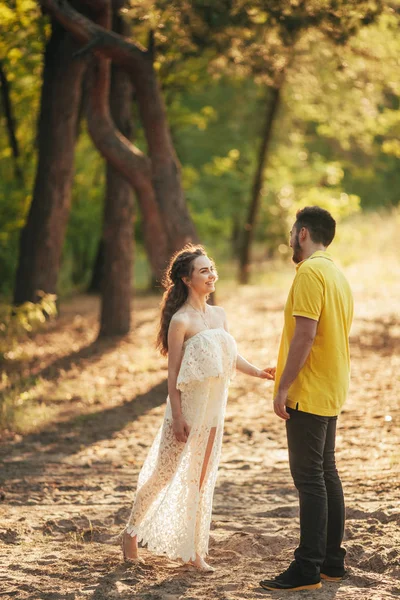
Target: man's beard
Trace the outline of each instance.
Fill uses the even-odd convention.
[[[298,234],[295,237],[293,248],[293,254],[292,259],[295,264],[299,263],[303,260],[302,255],[302,251],[301,247],[299,243]]]

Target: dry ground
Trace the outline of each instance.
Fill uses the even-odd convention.
[[[94,298],[78,297],[65,305],[59,321],[22,344],[7,365],[9,381],[20,379],[21,402],[36,403],[36,409],[25,416],[25,435],[7,435],[2,446],[0,557],[0,598],[55,600],[107,599],[222,600],[283,597],[287,594],[265,592],[257,585],[260,578],[277,573],[288,565],[298,537],[298,500],[288,470],[284,425],[271,412],[271,384],[237,375],[231,387],[222,460],[214,503],[210,558],[217,571],[210,575],[197,573],[143,550],[145,566],[123,565],[118,547],[107,543],[111,536],[119,532],[129,514],[137,473],[162,417],[166,391],[166,363],[153,349],[158,298],[139,298],[136,303],[136,325],[133,333],[123,341],[95,343],[98,302]],[[346,545],[350,578],[341,584],[325,584],[321,591],[292,593],[291,598],[331,600],[378,600],[400,597],[399,490],[400,368],[399,341],[400,319],[394,298],[399,298],[399,284],[379,285],[374,278],[371,284],[355,284],[356,318],[352,334],[353,376],[350,396],[340,420],[338,435],[338,459],[347,501]],[[260,366],[274,365],[288,280],[281,287],[262,285],[236,289],[225,286],[219,294],[219,302],[226,307],[241,354]],[[356,282],[358,273],[356,268],[348,274]]]

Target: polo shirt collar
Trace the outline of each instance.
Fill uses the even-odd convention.
[[[311,255],[311,256],[297,264],[296,266],[296,270],[298,270],[306,261],[314,258],[321,257],[325,258],[333,262],[333,258],[327,251],[323,251],[319,250],[315,252]]]

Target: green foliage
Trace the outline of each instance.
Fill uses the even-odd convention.
[[[102,158],[94,147],[85,128],[83,128],[78,139],[75,162],[76,166],[73,189],[71,211],[63,251],[63,258],[59,284],[59,288],[61,295],[75,290],[85,288],[89,283],[96,255],[101,234],[105,176],[104,162]]]
[[[20,230],[24,223],[31,199],[36,163],[36,120],[38,111],[41,81],[42,55],[45,40],[48,33],[48,27],[41,15],[40,7],[35,0],[17,0],[12,8],[4,3],[0,3],[0,58],[3,69],[9,83],[12,107],[16,126],[16,132],[20,153],[18,164],[23,176],[22,180],[15,177],[14,161],[8,139],[4,111],[0,103],[0,274],[0,295],[10,296],[12,290],[18,255],[18,240]]]
[[[0,360],[6,358],[8,353],[14,348],[18,340],[23,335],[35,331],[49,319],[54,318],[57,313],[56,304],[56,296],[49,294],[39,293],[40,299],[38,303],[27,302],[21,305],[17,306],[6,304],[0,304]]]
[[[198,126],[196,119],[180,125],[175,131],[175,142],[179,155],[184,163],[183,174],[186,193],[198,231],[204,243],[216,249],[227,245],[232,246],[230,254],[234,256],[238,230],[244,222],[246,209],[249,199],[259,143],[259,131],[265,109],[265,91],[252,82],[241,83],[226,79],[216,80],[194,98],[190,95],[181,95],[182,112],[194,115],[202,114],[202,104],[207,102],[207,113],[211,115],[206,128]],[[270,162],[268,166],[256,234],[256,241],[263,243],[268,256],[281,251],[296,210],[306,204],[321,204],[332,212],[339,219],[360,210],[360,198],[355,194],[349,194],[343,184],[345,173],[340,161],[330,161],[328,144],[320,148],[320,152],[312,151],[315,137],[308,132],[309,124],[301,122],[286,97],[291,98],[294,89],[288,87],[278,124],[275,128]],[[170,122],[175,123],[175,115],[178,111],[175,105]]]
[[[316,8],[329,12],[324,27],[310,27],[304,19],[302,36],[297,39],[284,90],[283,101],[273,133],[273,139],[255,240],[263,244],[268,254],[273,256],[274,250],[286,251],[287,230],[298,208],[307,204],[319,204],[326,207],[339,219],[359,211],[361,206],[399,203],[398,185],[392,185],[400,175],[398,164],[398,79],[395,75],[400,47],[396,30],[399,18],[390,11],[376,18],[383,7],[377,5],[342,3],[338,9],[339,22],[329,24],[330,2]],[[238,222],[243,224],[245,207],[249,201],[261,126],[268,101],[265,90],[271,78],[258,76],[258,66],[249,60],[250,51],[268,66],[265,72],[275,73],[284,54],[277,39],[258,28],[245,29],[242,22],[242,36],[234,37],[235,26],[228,31],[232,45],[224,58],[217,54],[209,67],[210,79],[202,90],[197,83],[189,86],[185,93],[176,92],[183,113],[192,114],[195,101],[195,115],[202,115],[204,107],[212,117],[196,127],[196,121],[180,123],[179,130],[174,130],[178,151],[183,161],[187,194],[196,222],[205,241],[211,240],[212,246],[230,243]],[[272,3],[243,4],[249,18],[259,25],[264,23],[261,5],[265,6],[264,18],[268,10],[286,10],[289,21],[292,8]],[[330,40],[340,41],[339,29],[347,40],[345,45],[334,45]],[[227,170],[232,153],[240,158]],[[231,73],[218,80],[218,70]],[[173,123],[177,108],[173,105],[170,115]],[[276,64],[267,55],[273,48]],[[263,52],[257,42],[261,38],[264,42]],[[365,30],[362,25],[376,20]],[[304,10],[313,11],[312,2]],[[252,70],[254,79],[248,78]]]
[[[31,405],[27,411],[28,402],[32,401],[36,393],[35,387],[39,381],[37,377],[31,375],[25,376],[20,374],[11,380],[5,373],[2,373],[0,379],[0,429],[2,432],[7,431],[21,431],[26,430],[27,426],[32,425],[34,413]]]
[[[42,328],[47,321],[55,318],[57,312],[55,295],[39,293],[40,301],[36,303],[27,302],[19,306],[15,306],[0,302],[0,363],[14,357],[14,353],[18,351],[18,342],[25,336]],[[22,421],[20,411],[23,403],[30,398],[30,393],[26,389],[36,384],[36,378],[32,376],[26,377],[17,374],[15,381],[8,378],[3,372],[0,379],[0,430],[11,428]]]
[[[295,121],[305,132],[310,150],[338,162],[343,170],[343,185],[346,191],[360,196],[363,207],[388,206],[397,204],[400,199],[398,191],[400,183],[398,140],[400,131],[399,112],[400,84],[394,74],[398,68],[398,58],[400,51],[400,42],[397,34],[398,18],[393,14],[384,14],[375,24],[360,32],[343,48],[336,48],[314,34],[304,39],[299,49],[299,54],[289,75],[286,102],[292,113]]]
[[[234,80],[217,79],[208,83],[207,88],[199,89],[195,95],[189,93],[177,94],[169,114],[173,128],[175,146],[183,164],[183,182],[193,218],[201,238],[206,244],[210,243],[224,245],[233,234],[235,223],[243,222],[246,203],[250,188],[251,176],[255,158],[254,140],[257,136],[258,124],[254,116],[254,110],[258,102],[258,89],[253,83]],[[237,96],[242,93],[247,94],[251,101],[247,103],[237,102]],[[183,123],[179,113],[190,114],[195,117]]]
[[[191,212],[202,241],[219,256],[234,257],[248,206],[270,88],[288,65],[281,107],[276,121],[256,232],[256,244],[266,256],[287,252],[287,233],[298,207],[308,204],[323,204],[340,220],[365,208],[398,205],[400,184],[400,106],[398,13],[382,3],[369,0],[299,2],[271,0],[217,0],[213,2],[170,0],[144,0],[129,7],[135,39],[147,46],[150,30],[155,34],[155,63],[165,98],[174,144],[181,162],[184,187]],[[18,0],[13,8],[0,3],[0,58],[9,80],[21,154],[19,161],[24,175],[23,183],[16,179],[3,115],[0,109],[0,295],[11,295],[18,254],[18,239],[31,199],[36,163],[35,135],[41,84],[42,52],[50,29],[35,0]],[[84,128],[79,136],[71,213],[64,249],[59,289],[64,294],[87,285],[100,237],[104,188],[104,165]],[[145,150],[144,134],[137,119],[136,143]],[[140,215],[136,223],[136,239],[141,243]]]

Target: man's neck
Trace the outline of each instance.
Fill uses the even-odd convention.
[[[326,247],[321,244],[312,244],[304,250],[303,256],[304,256],[303,260],[306,260],[316,252],[319,251],[325,252],[328,248]]]

